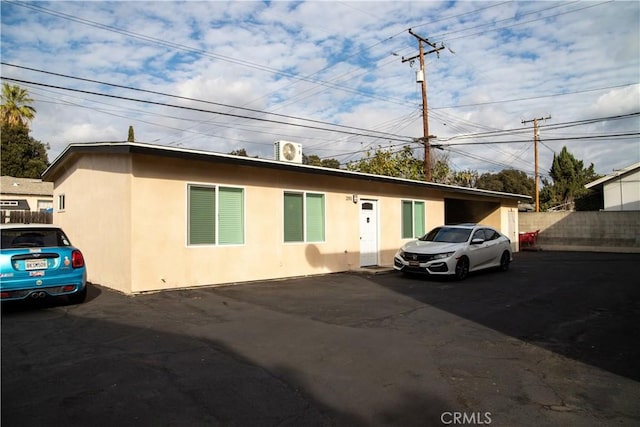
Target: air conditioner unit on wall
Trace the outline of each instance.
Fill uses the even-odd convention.
[[[302,156],[302,145],[299,143],[291,142],[289,141],[279,140],[274,143],[274,156],[276,160],[301,164],[303,159]]]

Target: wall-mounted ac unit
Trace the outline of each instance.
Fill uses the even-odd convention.
[[[303,159],[302,154],[302,145],[299,143],[291,142],[289,141],[279,140],[274,143],[274,156],[276,160],[301,164]]]

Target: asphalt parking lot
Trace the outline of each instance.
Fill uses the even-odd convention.
[[[447,425],[542,426],[640,425],[640,286],[638,282],[639,254],[611,254],[552,252],[517,253],[510,272],[479,272],[463,282],[407,277],[397,274],[340,274],[210,288],[127,296],[93,285],[85,304],[3,305],[2,310],[2,361],[2,426],[416,426]]]

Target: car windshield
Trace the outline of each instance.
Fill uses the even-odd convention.
[[[418,240],[425,241],[437,242],[454,243],[461,243],[466,242],[469,238],[470,234],[472,230],[470,229],[450,227],[439,227],[432,230],[424,236]]]
[[[2,230],[1,239],[1,249],[20,248],[45,247],[70,246],[70,242],[60,229],[52,228],[26,228],[24,229],[10,229]]]

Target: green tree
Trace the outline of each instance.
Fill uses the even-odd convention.
[[[450,166],[450,161],[448,153],[441,150],[437,151],[432,149],[431,153],[431,169],[432,181],[437,183],[446,184],[450,184],[452,180],[452,174],[453,172]]]
[[[2,103],[0,108],[1,154],[0,171],[2,175],[29,178],[39,178],[42,172],[48,167],[47,150],[49,146],[37,141],[29,136],[29,123],[34,119],[36,110],[30,104],[34,101],[30,97],[27,90],[15,85],[4,83],[2,89]]]
[[[234,150],[228,154],[238,156],[248,157],[248,155],[246,151],[246,149],[242,148],[240,149]]]
[[[1,174],[15,177],[30,178],[39,178],[44,170],[48,167],[47,150],[50,146],[41,143],[29,136],[27,127],[21,126],[10,126],[6,124],[2,126],[0,138],[2,155],[1,158]]]
[[[129,126],[128,133],[128,137],[127,142],[135,142],[134,131],[134,130],[133,126]]]
[[[457,171],[453,171],[451,174],[450,183],[454,185],[472,188],[476,188],[478,179],[478,172],[474,170],[466,169],[468,170]]]
[[[496,173],[485,173],[480,176],[476,184],[477,188],[495,191],[510,193],[527,195],[533,197],[535,196],[535,181],[524,172],[513,169],[506,169]]]
[[[544,186],[540,194],[541,207],[544,211],[554,206],[563,205],[571,207],[577,198],[587,195],[590,192],[583,186],[599,177],[595,172],[593,163],[587,168],[584,167],[583,161],[576,159],[564,146],[559,154],[554,154],[552,165],[549,174],[553,181],[551,184],[548,180],[543,180]]]
[[[247,152],[246,149],[242,148],[240,149],[234,150],[227,154],[238,156],[245,157],[250,157]],[[253,156],[253,158],[259,158],[259,156]]]
[[[379,175],[389,176],[408,179],[420,180],[424,180],[424,173],[423,162],[414,157],[412,148],[408,145],[399,150],[383,149],[380,147],[373,152],[367,151],[364,158],[356,162],[350,163],[347,167],[348,170]]]
[[[337,160],[332,158],[330,159],[322,159],[316,155],[310,155],[308,156],[303,153],[303,164],[338,169],[340,168],[340,162]]]
[[[35,116],[36,110],[30,104],[35,101],[29,95],[27,90],[17,85],[10,85],[4,82],[2,89],[0,112],[1,122],[1,126],[20,127],[28,128],[29,124]]]

